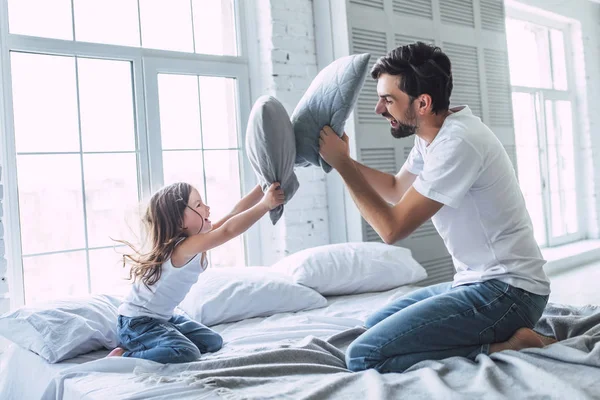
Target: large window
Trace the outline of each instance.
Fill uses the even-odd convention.
[[[161,185],[183,180],[193,184],[204,197],[215,218],[224,215],[253,183],[242,150],[242,134],[249,109],[248,63],[239,43],[240,4],[232,0],[0,0],[3,85],[5,159],[8,249],[13,306],[65,296],[92,293],[125,293],[127,271],[121,267],[120,253],[126,249],[116,246],[113,238],[139,243],[142,236],[140,229],[141,204]],[[246,240],[237,239],[210,253],[212,266],[243,265],[258,258],[250,234]]]
[[[553,246],[581,239],[583,235],[580,213],[577,179],[579,175],[575,151],[577,143],[576,127],[573,117],[573,112],[576,101],[576,92],[572,77],[571,57],[568,49],[569,29],[568,25],[535,17],[514,13],[506,21],[516,138],[519,179],[533,223],[536,239],[541,246]]]

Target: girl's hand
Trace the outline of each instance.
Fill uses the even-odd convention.
[[[285,199],[285,196],[281,187],[278,182],[274,182],[269,188],[262,198],[261,203],[267,207],[270,211],[275,208],[284,203]]]
[[[267,211],[271,210],[284,203],[285,197],[279,183],[275,181],[257,203],[236,215],[232,216],[228,219],[219,227],[203,234],[193,235],[185,239],[180,245],[176,247],[171,257],[174,262],[177,258],[177,265],[183,265],[199,253],[208,251],[223,244],[247,231],[250,227],[261,219]],[[244,207],[250,202],[245,203]]]

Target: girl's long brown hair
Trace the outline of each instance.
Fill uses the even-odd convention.
[[[137,249],[129,242],[122,240],[117,241],[128,246],[133,250],[133,254],[123,254],[123,266],[130,265],[129,279],[135,281],[140,280],[147,286],[153,285],[161,278],[162,264],[170,258],[178,242],[186,236],[183,225],[184,212],[188,203],[190,194],[193,188],[190,184],[179,182],[164,187],[152,196],[147,207],[143,220],[147,232],[148,251]]]

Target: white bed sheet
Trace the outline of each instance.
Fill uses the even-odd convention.
[[[37,355],[13,346],[0,359],[0,399],[60,399],[64,400],[87,399],[206,399],[213,398],[214,392],[194,387],[190,387],[183,383],[170,383],[150,384],[140,382],[133,372],[136,367],[151,367],[156,364],[150,361],[128,358],[104,358],[107,352],[96,352],[57,364],[49,364]],[[361,325],[367,316],[390,301],[419,287],[406,285],[386,292],[333,297],[328,299],[328,305],[324,308],[296,313],[283,313],[264,318],[256,318],[212,327],[224,337],[224,348],[216,353],[203,355],[204,359],[215,359],[257,352],[278,343],[296,342],[310,335],[324,339],[350,328]],[[1,382],[8,378],[6,385]]]
[[[104,357],[109,352],[104,350],[90,353],[56,364],[51,364],[36,354],[11,343],[4,351],[0,359],[0,399],[40,399],[48,385],[59,372],[65,369]]]

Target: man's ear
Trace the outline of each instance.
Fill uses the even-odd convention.
[[[429,112],[431,111],[432,103],[432,99],[430,95],[426,94],[421,94],[417,99],[418,111],[420,115],[424,115]]]

